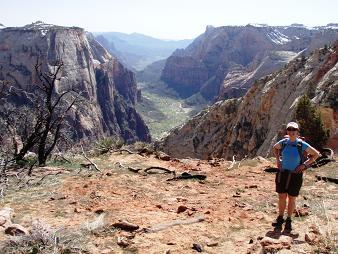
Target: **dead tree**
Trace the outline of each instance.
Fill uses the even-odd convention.
[[[63,62],[58,60],[50,70],[43,70],[43,66],[38,60],[35,66],[35,72],[37,79],[35,83],[22,88],[15,86],[11,86],[9,90],[10,95],[25,101],[25,107],[20,106],[14,111],[27,110],[31,116],[27,119],[27,114],[13,114],[12,110],[10,115],[2,114],[7,125],[7,129],[12,131],[11,136],[19,134],[23,143],[21,149],[14,154],[16,162],[22,160],[27,152],[34,149],[37,151],[39,166],[45,165],[47,159],[61,138],[62,132],[65,127],[66,119],[73,107],[80,99],[81,93],[76,91],[72,88],[67,88],[66,90],[59,92],[56,87],[61,78]],[[18,129],[20,129],[20,134]]]

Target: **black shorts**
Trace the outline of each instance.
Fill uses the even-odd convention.
[[[276,192],[279,193],[286,193],[290,195],[291,196],[298,196],[299,194],[300,189],[302,185],[303,179],[303,173],[292,173],[289,171],[280,171],[276,173],[275,184],[276,182]]]

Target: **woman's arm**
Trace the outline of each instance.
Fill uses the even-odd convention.
[[[273,147],[273,151],[274,155],[276,158],[276,165],[278,169],[281,169],[282,168],[280,158],[281,145],[278,143],[276,143]]]
[[[320,155],[320,152],[318,151],[314,148],[310,146],[305,150],[305,151],[310,155],[307,160],[297,167],[296,171],[298,172],[302,172],[306,170],[309,166],[310,167],[313,162],[317,160],[317,159]]]
[[[303,164],[305,164],[306,167],[308,167],[320,156],[320,152],[318,151],[314,148],[310,146],[305,150],[310,156]]]

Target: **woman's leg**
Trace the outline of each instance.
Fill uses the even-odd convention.
[[[286,207],[286,203],[287,193],[279,193],[279,204],[278,202],[279,208],[279,216],[282,216],[283,218],[284,214]]]
[[[287,193],[279,193],[279,200],[278,204],[279,210],[279,215],[276,220],[276,221],[272,223],[272,227],[273,226],[276,228],[274,229],[281,230],[282,228],[282,226],[284,222],[284,218],[283,218],[286,206],[286,203]]]
[[[288,207],[287,212],[289,218],[290,216],[290,219],[293,213],[295,208],[295,204],[296,196],[292,196],[288,195]]]
[[[291,231],[292,229],[292,222],[291,217],[293,213],[295,208],[295,204],[296,196],[294,196],[288,195],[288,200],[287,219],[285,221],[285,228],[283,228],[287,231]]]

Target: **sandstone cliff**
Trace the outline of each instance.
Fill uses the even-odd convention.
[[[279,69],[299,54],[304,54],[318,48],[335,41],[338,36],[338,26],[333,24],[323,27],[307,28],[297,24],[289,26],[281,27],[279,26],[273,27],[265,25],[229,26],[215,28],[208,26],[204,34],[195,39],[185,50],[176,50],[173,55],[168,58],[161,77],[167,84],[175,89],[183,97],[188,97],[198,92],[202,94],[204,98],[212,101],[218,98],[234,98],[242,96],[251,87],[255,80]]]
[[[135,109],[137,90],[134,74],[123,66],[98,43],[91,34],[87,33],[82,28],[70,27],[63,27],[45,24],[40,21],[27,26],[16,28],[5,28],[0,30],[0,80],[8,80],[20,87],[30,86],[35,83],[37,78],[34,71],[34,66],[38,58],[43,64],[44,70],[51,70],[55,61],[62,60],[64,64],[61,80],[57,85],[56,92],[60,93],[64,90],[71,87],[81,92],[85,102],[77,106],[77,110],[72,112],[71,120],[75,138],[97,139],[103,136],[116,135],[122,137],[128,142],[137,140],[150,141],[149,130]]]
[[[284,124],[291,120],[297,100],[305,93],[310,93],[313,101],[322,111],[326,127],[331,130],[331,137],[328,145],[334,149],[338,149],[337,117],[338,105],[338,41],[332,48],[316,50],[307,59],[297,58],[293,60],[284,68],[257,81],[244,97],[237,99],[232,99],[218,102],[199,114],[182,126],[172,130],[168,137],[162,140],[161,147],[166,153],[179,158],[186,157],[206,158],[211,157],[220,157],[231,159],[234,154],[239,158],[256,156],[257,155],[268,156],[282,129]]]

